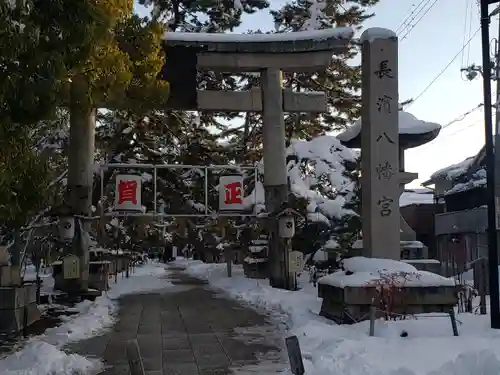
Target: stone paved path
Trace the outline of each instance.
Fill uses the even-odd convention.
[[[129,371],[125,353],[125,341],[137,337],[147,375],[223,375],[233,373],[231,369],[266,364],[267,373],[276,373],[286,367],[281,349],[282,341],[276,328],[267,317],[247,307],[210,289],[206,283],[183,274],[180,269],[171,268],[170,281],[174,283],[175,287],[162,293],[126,296],[120,300],[119,321],[108,335],[90,339],[69,347],[71,351],[84,355],[103,358],[109,368],[101,375],[128,375]]]

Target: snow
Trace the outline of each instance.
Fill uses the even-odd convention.
[[[397,36],[395,32],[389,29],[376,27],[375,27],[365,30],[362,34],[360,40],[362,42],[373,42],[374,40],[385,39],[390,39],[397,38]]]
[[[430,176],[430,180],[433,181],[440,179],[452,180],[461,175],[465,173],[472,164],[475,158],[475,156],[469,157],[459,163],[457,163],[441,169],[435,172]]]
[[[303,274],[299,282],[302,290],[294,292],[270,288],[266,280],[245,279],[239,266],[233,266],[233,277],[227,279],[224,264],[204,264],[200,262],[183,261],[179,263],[187,267],[187,271],[194,276],[209,280],[212,285],[225,291],[234,298],[257,308],[266,310],[285,327],[286,335],[297,334],[302,351],[307,375],[469,375],[473,374],[494,375],[500,373],[500,331],[489,329],[489,316],[484,316],[469,314],[458,314],[458,320],[460,337],[453,337],[449,318],[442,314],[419,315],[414,319],[386,322],[382,320],[375,321],[375,337],[369,337],[369,322],[365,321],[352,325],[337,325],[319,316],[321,301],[317,296],[316,288],[307,282],[308,275]],[[407,333],[407,337],[400,336],[403,331]]]
[[[411,264],[440,264],[440,261],[435,259],[413,259],[409,260],[401,260],[401,262],[403,262]]]
[[[340,247],[339,243],[335,240],[333,239],[329,239],[323,246],[323,248],[328,249],[339,249]]]
[[[233,0],[233,5],[235,9],[242,11],[244,10],[243,0]]]
[[[345,162],[355,163],[359,153],[342,145],[336,137],[327,135],[314,138],[308,141],[304,140],[293,140],[286,151],[287,158],[291,159],[287,166],[291,192],[297,197],[307,200],[307,219],[314,222],[324,222],[329,225],[331,220],[341,218],[347,215],[357,215],[353,211],[345,208],[355,186],[351,179],[345,175],[346,169]],[[257,187],[243,201],[244,207],[250,208],[256,203],[258,213],[264,209],[264,185],[258,180]],[[263,162],[258,167],[259,171],[263,173]]]
[[[198,42],[211,42],[215,43],[220,42],[280,42],[304,40],[320,40],[332,38],[350,40],[354,34],[354,29],[347,27],[335,28],[320,30],[316,30],[293,32],[269,34],[237,34],[213,33],[166,32],[164,35],[164,40],[169,41]]]
[[[267,262],[267,259],[261,258],[256,258],[246,257],[244,260],[244,262],[248,264],[265,263]]]
[[[457,183],[450,189],[445,192],[445,195],[448,195],[466,191],[479,187],[485,186],[487,182],[486,169],[481,169],[474,173],[469,181],[462,183]]]
[[[313,254],[312,259],[314,263],[319,263],[324,262],[329,260],[328,252],[320,249],[321,250],[318,250]]]
[[[425,246],[422,242],[418,241],[400,241],[400,246],[406,248],[417,248],[419,249],[425,247]]]
[[[410,190],[407,189],[401,194],[400,199],[400,207],[403,207],[413,205],[435,204],[434,198],[434,194],[431,190],[427,189],[414,189]]]
[[[308,9],[309,13],[309,18],[305,22],[302,29],[307,31],[321,29],[321,18],[325,16],[323,13],[326,6],[326,2],[319,0],[309,0],[310,4]]]
[[[404,111],[399,111],[399,134],[423,134],[434,131],[439,130],[442,126],[438,124],[417,119],[414,115]],[[358,119],[353,125],[349,127],[343,132],[337,135],[337,138],[342,142],[346,142],[351,140],[358,136],[361,130],[362,120]]]
[[[455,286],[455,281],[430,272],[417,270],[414,266],[404,262],[387,259],[370,258],[360,257],[353,257],[342,261],[343,269],[321,278],[318,283],[341,288],[348,287],[367,287],[376,285],[378,283],[384,283],[388,280],[398,283],[403,287],[448,286]]]
[[[47,330],[44,335],[37,336],[29,339],[24,347],[16,352],[0,359],[0,375],[60,375],[77,374],[81,375],[92,374],[102,368],[103,364],[98,361],[75,354],[66,353],[63,349],[65,345],[89,338],[104,332],[116,322],[116,315],[118,311],[117,299],[126,294],[146,293],[163,289],[170,287],[172,284],[163,278],[159,278],[166,273],[163,263],[149,263],[141,267],[136,268],[135,272],[130,274],[128,279],[120,279],[117,284],[111,283],[111,289],[104,295],[97,298],[95,302],[84,301],[74,306],[79,314],[65,318],[65,322],[59,326]]]

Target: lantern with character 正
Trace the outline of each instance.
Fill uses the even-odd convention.
[[[243,176],[239,174],[233,174],[229,175],[224,175],[220,177],[219,182],[219,212],[236,212],[244,210],[243,200],[244,196],[244,185]]]

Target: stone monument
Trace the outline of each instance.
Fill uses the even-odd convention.
[[[362,91],[361,168],[363,247],[366,256],[370,258],[386,258],[371,261],[363,258],[352,258],[345,261],[351,264],[351,269],[344,263],[345,268],[323,278],[318,281],[318,296],[323,299],[320,314],[339,323],[354,323],[368,318],[370,310],[375,312],[373,318],[380,316],[414,314],[429,312],[448,312],[454,323],[453,308],[457,302],[454,283],[450,279],[428,273],[419,275],[416,268],[398,261],[401,253],[400,242],[400,220],[399,200],[401,192],[401,186],[414,176],[400,171],[398,80],[397,53],[398,40],[394,32],[384,29],[373,28],[365,31],[361,36],[362,50]],[[380,302],[379,285],[396,286],[400,297],[389,310]],[[420,277],[429,278],[424,282],[420,282]]]
[[[370,257],[400,259],[400,226],[399,203],[400,190],[399,173],[399,131],[398,114],[399,110],[398,93],[398,44],[397,37],[388,33],[385,38],[372,34],[378,30],[368,29],[363,34],[361,38],[362,48],[362,79],[363,83],[362,96],[361,158],[362,172],[361,180],[362,200],[362,223],[364,251]]]

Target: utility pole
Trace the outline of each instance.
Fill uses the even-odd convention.
[[[489,28],[490,22],[489,5],[499,2],[500,0],[481,0],[480,7],[482,46],[483,88],[484,104],[485,136],[485,140],[487,183],[487,218],[488,226],[487,233],[488,241],[489,279],[491,312],[490,310],[491,328],[500,329],[500,312],[499,289],[498,258],[498,246],[496,218],[495,177],[495,158],[493,132],[491,89],[491,76],[490,41]]]

